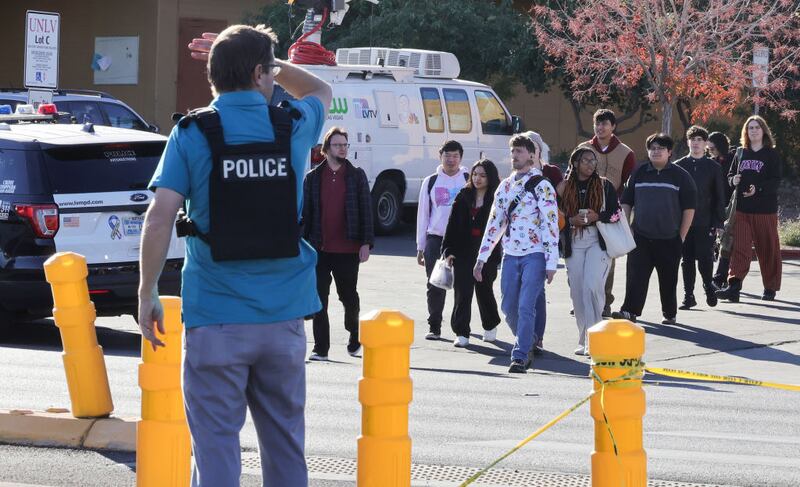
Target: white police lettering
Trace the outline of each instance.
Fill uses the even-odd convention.
[[[282,178],[288,177],[287,158],[282,156],[259,158],[254,157],[235,160],[229,159],[223,159],[223,179],[259,179]]]

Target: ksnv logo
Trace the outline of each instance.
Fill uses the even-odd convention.
[[[135,193],[130,196],[130,200],[133,202],[141,202],[145,201],[150,197],[146,194],[142,193]]]

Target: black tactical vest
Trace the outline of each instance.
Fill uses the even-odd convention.
[[[297,206],[297,179],[291,163],[291,140],[292,120],[288,111],[269,105],[269,115],[275,134],[275,141],[235,145],[226,145],[218,112],[210,107],[194,110],[180,121],[180,126],[184,127],[196,120],[211,149],[212,169],[209,178],[209,199],[210,227],[207,235],[198,231],[192,221],[184,216],[177,224],[179,235],[196,236],[208,244],[214,261],[244,260],[294,257],[299,255],[300,227]]]

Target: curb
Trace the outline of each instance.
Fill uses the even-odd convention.
[[[139,418],[112,418],[90,419],[73,418],[68,410],[56,409],[46,411],[16,410],[0,410],[0,442],[19,445],[98,449],[128,452],[136,452],[136,425]]]
[[[800,259],[800,247],[791,247],[785,246],[781,248],[781,260],[795,260]]]

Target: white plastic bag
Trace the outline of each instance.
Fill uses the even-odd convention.
[[[453,267],[449,265],[446,258],[442,256],[435,264],[430,276],[429,283],[434,286],[444,290],[449,290],[453,289],[454,279]]]

